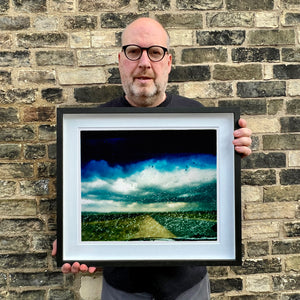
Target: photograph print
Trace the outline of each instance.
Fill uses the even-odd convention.
[[[81,146],[81,242],[94,241],[150,241],[154,240],[191,241],[216,241],[218,233],[217,218],[217,131],[213,129],[164,130],[85,130],[80,132]]]

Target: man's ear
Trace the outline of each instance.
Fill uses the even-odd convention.
[[[172,56],[173,55],[169,54],[168,60],[169,74],[171,72],[172,62]]]

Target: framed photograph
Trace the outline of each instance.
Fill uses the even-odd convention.
[[[92,266],[182,265],[186,264],[209,265],[236,265],[241,263],[241,230],[240,157],[234,150],[233,141],[233,131],[238,127],[239,111],[231,108],[194,108],[190,109],[146,108],[57,108],[57,160],[58,168],[57,181],[58,265],[77,261]]]

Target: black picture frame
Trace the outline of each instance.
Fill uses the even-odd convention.
[[[57,110],[57,264],[72,263],[76,261],[92,266],[142,266],[185,265],[241,265],[241,208],[240,155],[235,152],[232,142],[234,130],[238,128],[239,110],[235,108],[107,108],[63,107]]]

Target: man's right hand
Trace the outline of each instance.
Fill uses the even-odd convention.
[[[88,272],[92,274],[93,273],[96,271],[96,267],[88,267],[88,266],[84,264],[80,264],[79,262],[75,262],[71,265],[67,263],[63,265],[61,269],[63,273],[67,274],[68,273],[75,273],[73,274],[80,272]],[[55,256],[57,252],[57,241],[56,239],[53,243],[52,254],[52,256]]]

